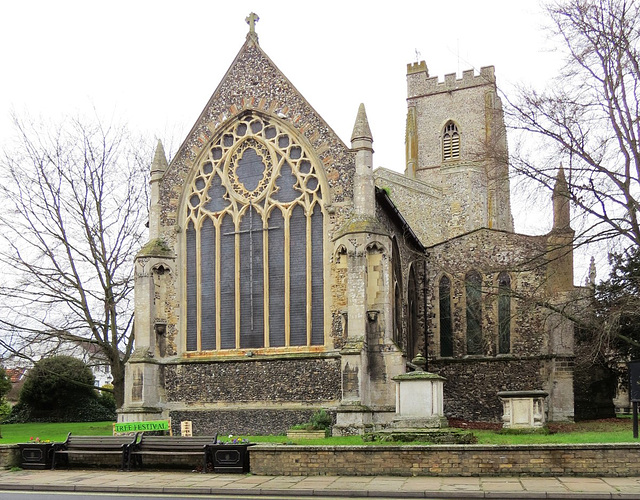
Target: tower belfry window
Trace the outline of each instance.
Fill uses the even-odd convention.
[[[455,123],[450,120],[445,126],[443,134],[442,145],[443,160],[447,160],[458,159],[460,156],[460,134]]]

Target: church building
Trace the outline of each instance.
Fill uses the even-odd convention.
[[[548,304],[564,304],[576,291],[573,284],[572,232],[564,172],[560,167],[553,196],[554,218],[552,232],[534,237],[514,232],[510,204],[509,167],[505,125],[493,67],[445,76],[444,81],[430,75],[424,61],[407,66],[406,162],[404,173],[373,167],[373,140],[364,105],[353,104],[354,129],[348,145],[339,138],[260,47],[253,13],[248,19],[250,30],[243,46],[170,164],[159,142],[151,167],[149,241],[135,258],[135,350],[126,368],[125,404],[119,411],[119,421],[151,420],[171,417],[174,426],[192,420],[194,433],[279,434],[323,408],[334,418],[334,436],[384,429],[395,417],[396,385],[392,378],[414,369],[413,358],[420,354],[427,359],[427,370],[444,377],[444,413],[449,418],[498,422],[503,414],[499,391],[543,390],[548,420],[573,420],[573,325]]]

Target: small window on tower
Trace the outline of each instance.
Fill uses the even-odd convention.
[[[443,136],[443,140],[442,144],[443,148],[443,160],[447,160],[458,159],[460,156],[460,135],[457,127],[455,123],[450,120],[445,126]]]

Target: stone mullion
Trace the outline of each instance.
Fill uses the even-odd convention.
[[[285,308],[285,345],[286,347],[290,346],[290,314],[291,310],[290,303],[290,220],[292,207],[290,207],[285,211],[283,212],[284,226],[284,273],[285,277],[284,281],[285,293],[285,298],[284,302]]]
[[[181,280],[184,297],[183,303],[181,309],[183,313],[180,323],[182,327],[182,346],[183,352],[188,352],[188,298],[189,294],[188,289],[188,244],[187,239],[190,217],[187,215],[185,222],[185,226],[184,237],[181,245],[183,258],[180,263],[180,270],[182,274]]]
[[[270,345],[269,337],[270,339],[269,306],[269,260],[268,229],[268,221],[266,205],[266,200],[265,203],[265,210],[263,216],[263,229],[262,233],[263,239],[263,309],[264,341],[264,346],[268,348]]]
[[[312,345],[312,254],[311,231],[311,220],[312,212],[307,202],[305,209],[306,213],[306,294],[307,298],[306,303],[306,317],[307,339],[307,346]]]
[[[216,350],[220,350],[222,346],[221,339],[221,258],[221,218],[214,218],[215,234],[215,261],[215,295],[216,315],[215,319],[216,325]]]
[[[201,257],[201,234],[202,214],[199,212],[199,217],[195,222],[194,227],[196,238],[195,244],[196,250],[196,295],[197,299],[196,318],[197,326],[196,331],[197,347],[197,351],[202,351],[202,333],[201,329],[202,317],[202,294],[201,296],[202,283],[201,270],[202,272]]]
[[[235,291],[234,289],[235,297],[235,347],[237,350],[240,346],[240,331],[241,327],[240,322],[241,313],[240,280],[240,262],[241,258],[240,253],[240,219],[239,214],[236,214],[236,219],[234,222],[235,239],[234,243],[235,249],[235,267],[234,271],[235,277]]]

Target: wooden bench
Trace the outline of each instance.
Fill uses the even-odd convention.
[[[72,436],[71,431],[67,437],[66,441],[62,443],[54,443],[52,450],[52,461],[51,470],[55,469],[57,458],[64,457],[68,466],[68,457],[75,454],[80,455],[86,455],[90,454],[99,455],[119,455],[121,463],[121,470],[124,470],[125,465],[129,462],[129,449],[136,441],[139,434],[123,436]]]
[[[135,466],[142,467],[142,456],[165,456],[169,455],[176,456],[201,456],[202,459],[203,473],[207,472],[207,465],[210,453],[209,447],[215,445],[217,438],[217,434],[213,436],[198,436],[190,437],[168,436],[149,436],[143,434],[140,440],[135,444],[130,447],[128,457],[127,470],[131,470],[132,461]]]

